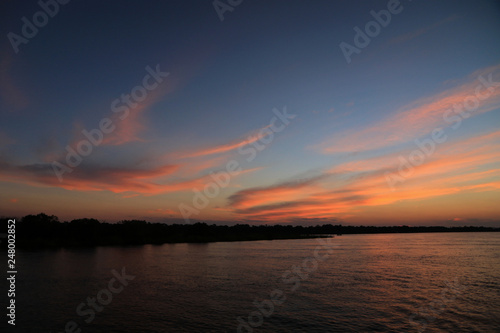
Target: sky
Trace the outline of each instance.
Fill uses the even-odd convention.
[[[21,216],[43,212],[68,221],[86,216],[109,222],[131,219],[170,223],[269,224],[420,225],[479,225],[500,227],[500,7],[497,1],[410,1],[203,0],[195,1],[23,1],[5,0],[0,5],[0,216]]]

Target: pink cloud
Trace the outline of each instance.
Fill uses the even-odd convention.
[[[230,143],[219,145],[214,146],[202,149],[194,152],[181,154],[180,153],[180,158],[195,157],[210,155],[217,154],[228,152],[237,149],[246,145],[251,144],[259,140],[266,134],[261,131],[270,126],[266,126],[248,135],[245,139],[241,139]]]
[[[500,169],[492,169],[491,165],[500,161],[500,130],[479,136],[442,144],[426,162],[416,167],[413,174],[397,187],[395,191],[391,191],[385,176],[386,172],[398,173],[398,156],[402,152],[340,164],[328,170],[321,176],[304,183],[285,183],[272,186],[243,190],[238,192],[229,198],[229,208],[238,215],[248,219],[258,219],[268,221],[276,220],[291,221],[295,218],[338,218],[342,216],[352,216],[369,207],[393,205],[403,202],[421,200],[463,193],[483,192],[496,193],[500,190]]]
[[[433,96],[419,99],[397,111],[387,118],[360,130],[352,130],[338,133],[318,146],[323,153],[356,152],[372,150],[393,146],[400,143],[408,142],[427,134],[435,128],[444,127],[451,125],[444,118],[445,113],[455,105],[463,105],[467,98],[475,95],[477,88],[481,83],[478,79],[479,75],[486,78],[491,74],[493,82],[500,82],[500,64],[473,72],[461,86],[447,90]],[[481,101],[477,110],[469,112],[473,116],[500,108],[500,87],[496,86],[488,89],[482,87],[479,92],[484,95],[489,94],[487,98]]]

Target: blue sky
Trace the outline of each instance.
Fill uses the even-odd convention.
[[[68,219],[86,216],[112,221],[131,217],[164,222],[201,220],[228,223],[241,220],[250,223],[319,223],[337,221],[355,224],[431,224],[442,223],[498,224],[500,212],[494,203],[499,194],[499,90],[493,85],[491,93],[456,130],[442,118],[446,110],[474,95],[481,76],[500,82],[500,7],[495,1],[371,1],[243,1],[220,20],[212,1],[159,1],[107,3],[73,0],[62,6],[27,44],[19,44],[17,54],[8,37],[9,32],[22,36],[23,16],[30,21],[41,8],[37,1],[6,1],[1,5],[0,128],[0,211],[6,215],[23,215],[42,211]],[[117,127],[60,181],[54,171],[54,162],[65,163],[67,146],[75,148],[83,140],[82,131],[96,129],[103,118],[110,118]],[[340,47],[341,41],[354,45],[355,27],[361,28],[374,19],[370,13],[388,9],[388,3],[401,9],[348,64]],[[394,188],[386,178],[400,174],[400,155],[407,159],[416,148],[415,139],[427,139],[435,128],[442,128],[447,137],[424,162]],[[148,67],[170,73],[123,121],[112,111],[111,102],[143,84]],[[194,208],[193,197],[214,181],[209,174],[224,171],[228,161],[237,160],[242,170],[201,209]],[[284,111],[296,116],[249,162],[241,150],[260,142],[277,110]],[[179,207],[183,204],[198,212],[187,217]]]

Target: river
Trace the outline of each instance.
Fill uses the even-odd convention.
[[[16,258],[18,271],[16,286],[16,327],[8,327],[4,332],[104,332],[108,333],[121,332],[143,333],[152,332],[500,332],[500,233],[426,233],[411,234],[343,235],[327,240],[310,239],[193,244],[172,244],[129,247],[99,247],[87,249],[46,250],[37,252],[19,251]]]

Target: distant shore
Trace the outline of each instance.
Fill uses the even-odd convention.
[[[18,248],[34,249],[43,248],[78,247],[109,246],[123,246],[174,243],[198,243],[240,241],[297,239],[315,238],[346,234],[410,233],[447,232],[499,232],[500,228],[473,226],[454,227],[434,226],[425,227],[421,226],[414,227],[406,226],[347,226],[327,224],[314,226],[268,225],[251,226],[247,224],[239,224],[230,226],[201,223],[187,224],[173,224],[153,223],[136,220],[126,220],[115,224],[105,223],[89,218],[79,219],[68,222],[60,222],[56,216],[49,216],[43,213],[36,215],[28,215],[20,219],[16,219],[16,243]],[[7,224],[3,224],[0,233],[6,233]],[[1,242],[2,249],[7,246],[6,241]]]

